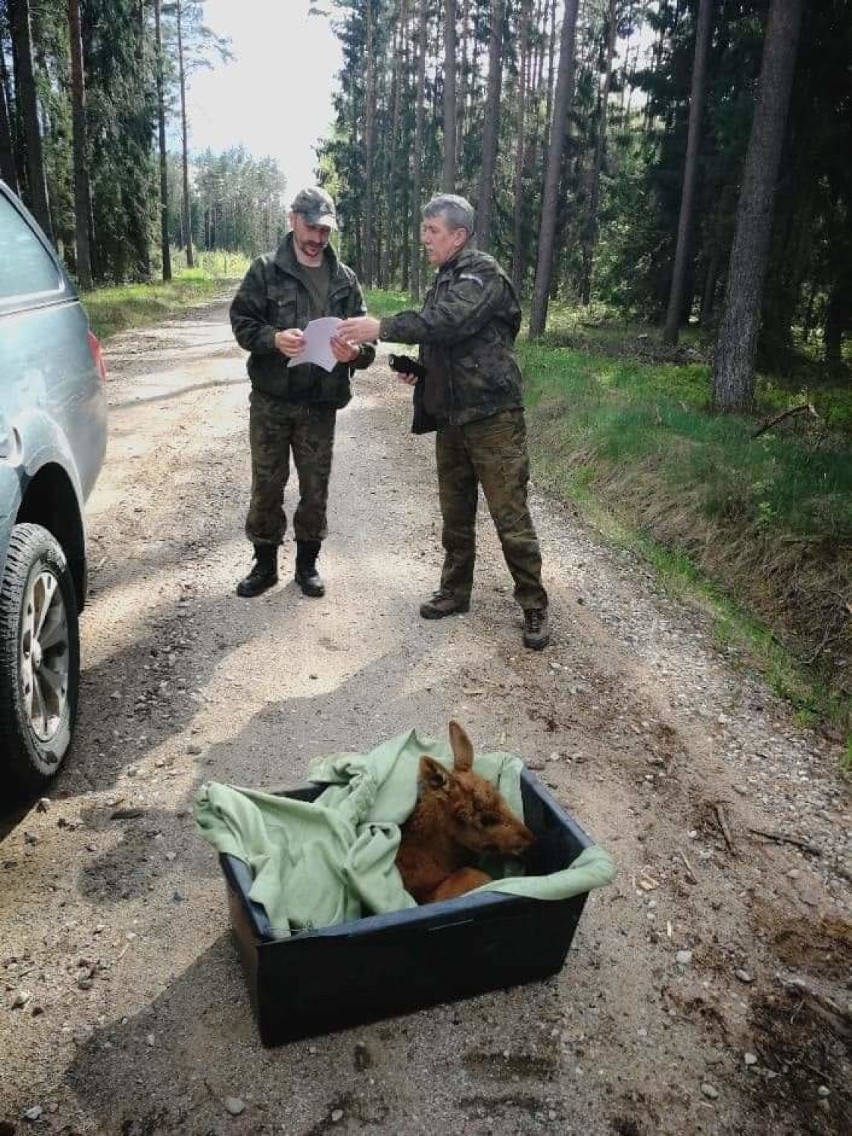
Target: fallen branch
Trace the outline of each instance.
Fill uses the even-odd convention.
[[[812,418],[820,419],[820,415],[816,411],[812,404],[808,403],[794,407],[774,416],[759,427],[756,431],[752,433],[751,438],[755,439],[760,436],[781,421],[789,417],[802,413],[808,413]]]
[[[842,631],[847,619],[852,612],[852,607],[847,600],[844,605],[845,610],[840,611],[839,627],[836,622],[827,626],[820,643],[814,652],[806,661],[809,664],[813,664],[825,648],[830,643],[838,637]]]
[[[691,865],[689,861],[683,852],[679,850],[679,853],[686,867],[688,876],[692,883],[697,884],[698,882]]]
[[[736,854],[732,835],[727,820],[723,805],[719,803],[714,805],[714,811],[721,831],[728,849],[732,854]]]
[[[803,980],[798,978],[782,982],[784,987],[791,996],[800,996],[802,1001],[794,1013],[798,1013],[806,1002],[814,1011],[844,1037],[852,1037],[852,1016],[845,1010],[831,999],[816,990]]]
[[[785,843],[798,847],[811,854],[817,856],[821,856],[822,852],[818,847],[804,840],[779,833],[768,832],[764,830],[759,830],[750,828],[749,832],[762,837],[768,840],[778,843]]]

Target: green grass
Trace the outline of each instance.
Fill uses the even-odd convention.
[[[849,597],[852,538],[852,448],[846,435],[812,419],[792,419],[755,439],[753,418],[708,414],[709,371],[705,365],[650,364],[521,340],[518,351],[526,379],[528,416],[535,474],[551,490],[578,503],[611,540],[627,541],[647,558],[670,588],[689,591],[712,609],[720,636],[744,645],[778,691],[792,700],[808,720],[821,716],[852,725],[844,663],[852,651],[844,597]],[[796,664],[795,655],[815,665]]]
[[[715,416],[705,413],[709,377],[703,365],[650,365],[522,342],[518,351],[526,377],[528,409],[549,416],[559,408],[557,432],[572,463],[592,461],[613,472],[628,463],[656,466],[656,475],[670,493],[693,493],[703,518],[754,526],[769,535],[799,537],[820,542],[829,550],[852,543],[852,448],[841,435],[813,431],[796,435],[781,427],[753,439],[754,420],[731,415]]]
[[[132,284],[99,288],[84,294],[83,299],[93,331],[102,339],[120,331],[153,323],[188,308],[225,294],[232,294],[248,266],[248,260],[239,254],[201,253],[196,256],[197,264],[192,270],[181,265],[181,257],[173,266],[173,280],[167,283]]]
[[[412,309],[412,299],[406,292],[375,289],[371,289],[365,292],[365,297],[370,315],[379,318],[404,310]]]

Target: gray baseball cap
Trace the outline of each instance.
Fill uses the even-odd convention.
[[[317,186],[303,188],[298,192],[291,205],[291,210],[303,215],[308,224],[312,225],[327,226],[333,229],[337,229],[336,207],[330,195],[323,189]]]

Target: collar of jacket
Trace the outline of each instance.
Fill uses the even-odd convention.
[[[436,276],[441,276],[445,274],[449,274],[469,266],[470,262],[480,253],[471,239],[451,260],[446,262],[437,269]]]
[[[288,232],[276,251],[275,260],[276,266],[291,275],[298,277],[300,264],[295,255],[293,232]],[[324,250],[324,255],[329,264],[330,274],[329,278],[330,282],[334,281],[340,272],[340,262],[332,246],[328,244]]]

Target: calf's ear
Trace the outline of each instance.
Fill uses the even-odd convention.
[[[431,756],[423,755],[420,760],[419,773],[419,779],[424,786],[432,790],[447,789],[449,782],[449,773],[443,765]]]
[[[467,772],[471,770],[474,756],[472,744],[465,730],[456,721],[450,721],[449,726],[450,743],[454,757],[454,767],[457,772]]]

